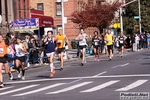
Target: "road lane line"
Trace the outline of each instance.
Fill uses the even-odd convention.
[[[81,91],[81,93],[86,92],[92,92],[97,91],[104,88],[116,83],[120,81],[118,80],[114,80],[116,81],[110,81],[105,83],[92,88],[87,90]]]
[[[10,87],[0,88],[0,91],[8,89],[15,87],[13,86]]]
[[[112,68],[116,68],[122,66],[120,65],[115,65],[117,66],[113,66]]]
[[[93,82],[84,82],[76,85],[74,85],[70,87],[64,88],[64,89],[53,92],[47,93],[45,94],[56,94],[69,91],[70,90],[72,90],[80,87],[91,83]]]
[[[66,84],[70,84],[78,82],[81,80],[82,80],[82,78],[74,81],[72,81]]]
[[[101,75],[107,73],[107,71],[105,71],[103,72],[93,76],[94,77],[100,76]]]
[[[121,67],[123,67],[129,65],[129,63],[128,63],[121,65]]]
[[[0,93],[0,95],[4,95],[9,94],[15,92],[16,92],[30,88],[37,86],[38,86],[38,84],[36,85],[31,85],[24,87],[18,89],[12,90],[5,92]]]
[[[46,90],[52,88],[65,84],[66,83],[59,83],[52,85],[44,87],[44,88],[37,89],[32,91],[27,92],[15,95],[11,95],[14,96],[21,96],[35,93]]]
[[[63,80],[67,80],[82,79],[89,79],[104,78],[122,78],[137,77],[150,77],[150,74],[132,74],[128,75],[113,75],[99,76],[94,77],[92,76],[77,77],[73,77],[59,78],[45,79],[30,80],[22,81],[8,82],[4,82],[7,84],[11,84],[26,83],[36,82],[47,81],[54,81]]]
[[[116,91],[127,91],[131,89],[135,88],[143,84],[149,80],[139,80],[125,87],[115,90]]]

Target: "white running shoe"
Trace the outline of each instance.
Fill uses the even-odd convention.
[[[23,77],[20,79],[25,80],[25,76],[21,76]]]
[[[21,78],[22,74],[21,76],[22,73],[21,72],[18,74],[18,78]]]

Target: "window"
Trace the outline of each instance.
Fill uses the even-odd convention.
[[[62,15],[62,11],[61,2],[56,2],[56,16],[61,16]]]
[[[44,8],[44,4],[42,3],[37,3],[37,8],[38,10],[42,10],[43,12]]]

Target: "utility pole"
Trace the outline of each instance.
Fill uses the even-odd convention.
[[[123,21],[122,14],[123,10],[122,12],[122,7],[120,7],[119,11],[120,9],[120,20],[121,32],[123,32]],[[119,0],[120,3],[122,3],[122,0]]]
[[[140,0],[138,0],[139,10],[139,22],[140,34],[142,32],[141,23],[141,9],[139,8],[141,8],[140,4]]]
[[[65,34],[64,21],[64,0],[61,0],[62,13],[61,16],[62,14],[62,33]]]

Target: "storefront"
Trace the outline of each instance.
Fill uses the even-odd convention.
[[[49,28],[53,30],[53,25],[54,27],[53,22],[53,18],[48,16],[42,16],[36,15],[32,15],[31,18],[25,19],[23,19],[11,21],[10,26],[10,31],[17,31],[21,33],[32,32],[30,33],[37,34],[40,39],[44,34],[44,28]]]

